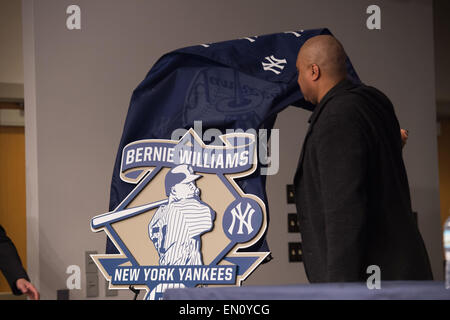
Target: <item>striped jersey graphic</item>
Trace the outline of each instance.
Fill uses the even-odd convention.
[[[211,230],[213,226],[214,212],[209,206],[202,202],[195,195],[194,197],[175,201],[167,205],[159,207],[149,224],[149,235],[159,254],[159,265],[202,265],[201,244],[200,236],[205,233]]]

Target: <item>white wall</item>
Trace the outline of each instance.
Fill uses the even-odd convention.
[[[55,299],[57,289],[65,288],[66,266],[74,264],[84,267],[84,250],[104,251],[105,236],[90,232],[89,222],[92,217],[108,210],[110,183],[114,160],[132,91],[159,57],[170,50],[190,45],[233,39],[246,36],[294,30],[327,27],[340,39],[360,76],[366,82],[384,91],[393,100],[401,126],[410,130],[412,136],[404,152],[413,199],[413,208],[419,212],[419,223],[432,263],[436,279],[442,279],[442,255],[436,149],[435,100],[432,9],[431,1],[377,1],[382,10],[382,30],[371,31],[366,28],[366,8],[372,1],[310,1],[242,0],[210,1],[202,0],[180,1],[99,0],[95,1],[76,0],[82,11],[82,31],[70,31],[65,28],[66,8],[74,1],[62,0],[24,0],[25,91],[27,106],[27,214],[29,218],[28,238],[35,249],[29,253],[29,271],[38,280],[43,299]],[[290,107],[279,116],[275,126],[280,129],[280,173],[267,179],[271,218],[268,239],[275,260],[257,269],[245,284],[272,284],[305,283],[306,279],[302,264],[287,262],[287,241],[296,241],[298,236],[287,234],[287,213],[295,211],[295,206],[286,204],[285,184],[291,183],[307,124],[308,112]],[[83,275],[82,289],[71,291],[71,298],[85,299],[85,284]],[[131,294],[124,292],[118,297],[131,299]],[[103,285],[100,285],[100,298],[104,298]]]
[[[21,0],[0,0],[0,44],[1,48],[0,53],[0,83],[8,83],[23,84],[23,66],[22,45]]]
[[[24,77],[23,72],[22,37],[21,0],[0,0],[0,87],[0,101],[9,102],[21,102],[23,99],[23,81]]]

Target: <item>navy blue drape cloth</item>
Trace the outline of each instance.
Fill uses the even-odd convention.
[[[219,129],[224,135],[227,129],[269,129],[273,127],[277,113],[290,105],[312,110],[313,106],[304,100],[297,82],[296,60],[299,49],[308,38],[323,34],[332,34],[327,28],[272,34],[182,48],[166,54],[159,59],[133,93],[116,158],[112,180],[109,209],[113,211],[135,186],[120,180],[120,167],[123,147],[131,142],[143,139],[170,139],[174,130],[180,128],[188,129],[194,126],[194,121],[201,121],[203,133],[210,128]],[[268,209],[265,189],[266,177],[260,174],[261,162],[257,169],[252,175],[236,181],[245,193],[255,194],[265,202]],[[258,243],[246,249],[246,251],[270,251],[264,236]],[[359,79],[348,58],[347,61],[348,77],[358,83]],[[108,238],[106,253],[116,253],[117,249]],[[207,145],[215,141],[204,141]]]

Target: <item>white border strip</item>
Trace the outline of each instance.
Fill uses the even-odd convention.
[[[24,73],[24,90],[25,112],[25,137],[26,183],[26,212],[27,234],[27,272],[33,284],[39,289],[40,285],[39,237],[39,209],[38,186],[38,166],[37,139],[36,94],[35,52],[34,25],[34,0],[22,0],[23,53]]]

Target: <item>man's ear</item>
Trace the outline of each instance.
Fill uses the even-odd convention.
[[[316,64],[312,64],[311,71],[312,80],[315,81],[319,79],[320,77],[320,69],[318,65]]]

